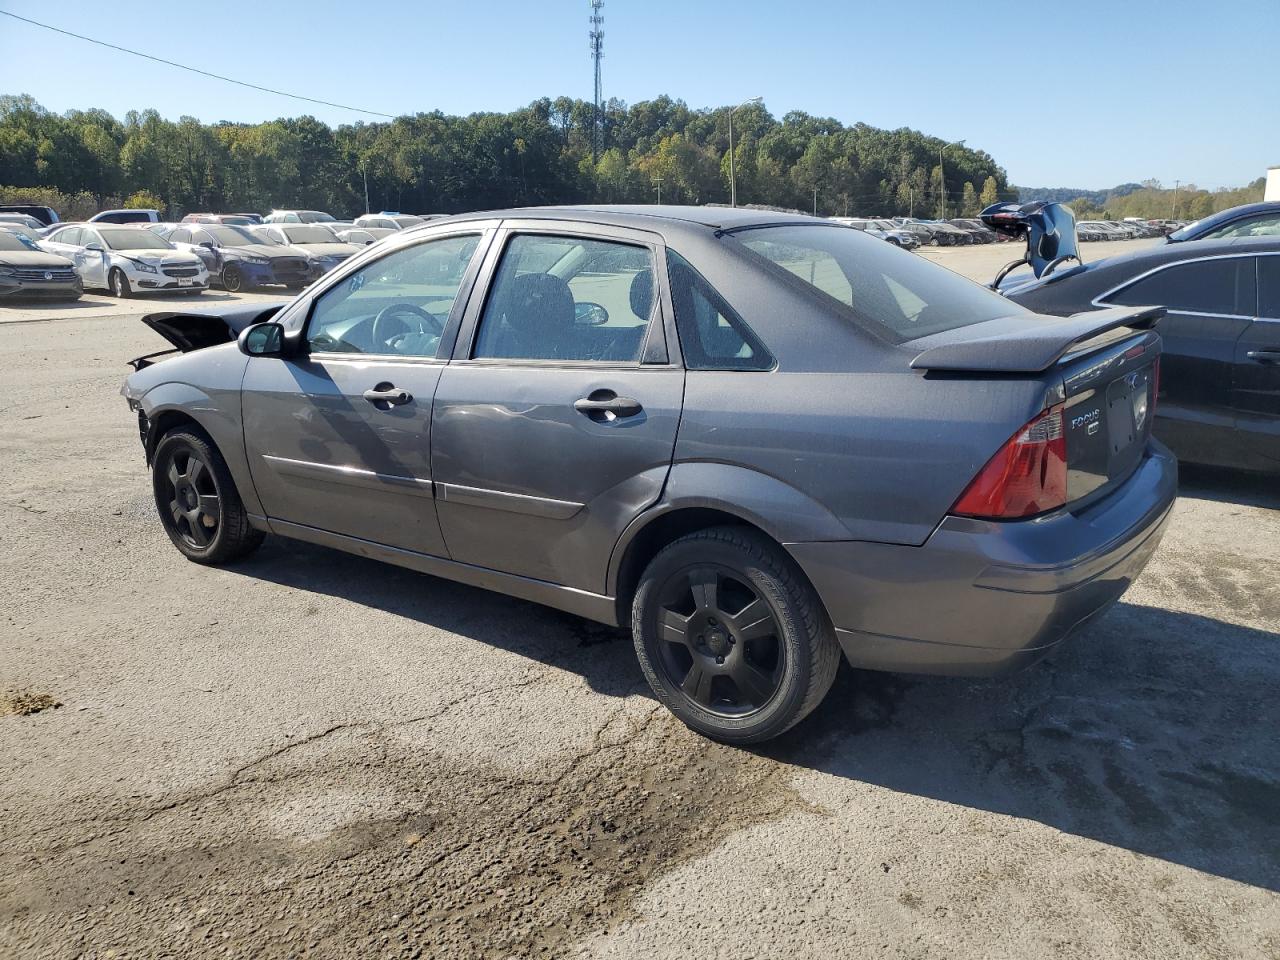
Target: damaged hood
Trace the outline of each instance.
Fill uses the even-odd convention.
[[[291,301],[283,299],[274,303],[260,303],[208,310],[165,311],[144,315],[140,320],[181,352],[185,353],[234,341],[242,330],[251,325],[268,320]],[[143,369],[157,353],[129,361],[137,369]]]

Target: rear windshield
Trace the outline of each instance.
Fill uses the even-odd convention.
[[[1028,311],[999,295],[940,266],[852,230],[820,226],[779,226],[742,230],[731,235],[756,254],[808,284],[824,296],[852,310],[856,317],[894,340],[903,341]]]

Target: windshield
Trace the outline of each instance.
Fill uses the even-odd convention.
[[[426,222],[421,218],[409,215],[403,215],[392,218],[393,222],[403,229]]]
[[[128,228],[102,229],[98,231],[106,248],[114,250],[147,250],[151,249],[160,250],[173,249],[169,243],[147,230]]]
[[[374,242],[376,238],[365,230],[357,229],[346,231],[345,236],[346,242],[357,244],[368,244]]]
[[[7,230],[0,230],[0,250],[7,251],[24,251],[37,250],[38,248],[25,237]]]
[[[242,246],[261,242],[258,238],[244,231],[231,226],[208,226],[201,228],[223,246]]]
[[[326,213],[315,211],[299,211],[298,216],[301,221],[305,223],[321,223],[334,222],[335,218]]]
[[[331,244],[341,242],[327,229],[320,226],[286,226],[281,228],[290,243],[303,244]]]
[[[742,230],[731,235],[754,253],[805,282],[829,300],[851,310],[859,318],[895,340],[904,341],[1026,311],[1001,296],[946,269],[877,241],[854,237],[851,231],[812,226],[782,226]]]

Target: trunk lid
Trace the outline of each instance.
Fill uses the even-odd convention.
[[[994,377],[1046,377],[1047,407],[1062,406],[1062,428],[1066,446],[1066,503],[1077,507],[1101,496],[1130,476],[1140,463],[1150,437],[1154,413],[1161,342],[1154,328],[1165,311],[1160,307],[1120,307],[1077,314],[1067,317],[1010,317],[955,329],[906,344],[920,350],[910,366],[927,371],[925,376]]]

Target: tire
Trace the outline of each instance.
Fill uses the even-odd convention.
[[[786,553],[766,537],[750,529],[726,526],[701,530],[674,541],[657,554],[641,576],[632,605],[632,634],[640,665],[657,698],[688,727],[712,739],[733,744],[755,744],[780,735],[808,715],[822,701],[835,679],[841,652],[818,595]]]
[[[894,238],[889,238],[887,242],[896,247],[901,247],[901,242]]]
[[[232,293],[237,293],[242,291],[245,285],[243,275],[239,267],[234,264],[227,264],[224,268],[222,274],[222,283],[225,290]]]
[[[128,279],[120,268],[112,268],[108,276],[108,286],[112,295],[122,299],[132,297],[132,290]]]
[[[264,538],[264,533],[250,525],[246,511],[224,460],[207,436],[197,428],[177,428],[164,435],[156,447],[152,465],[153,493],[162,524],[175,546],[188,559],[201,564],[220,565],[240,559],[256,550]]]

